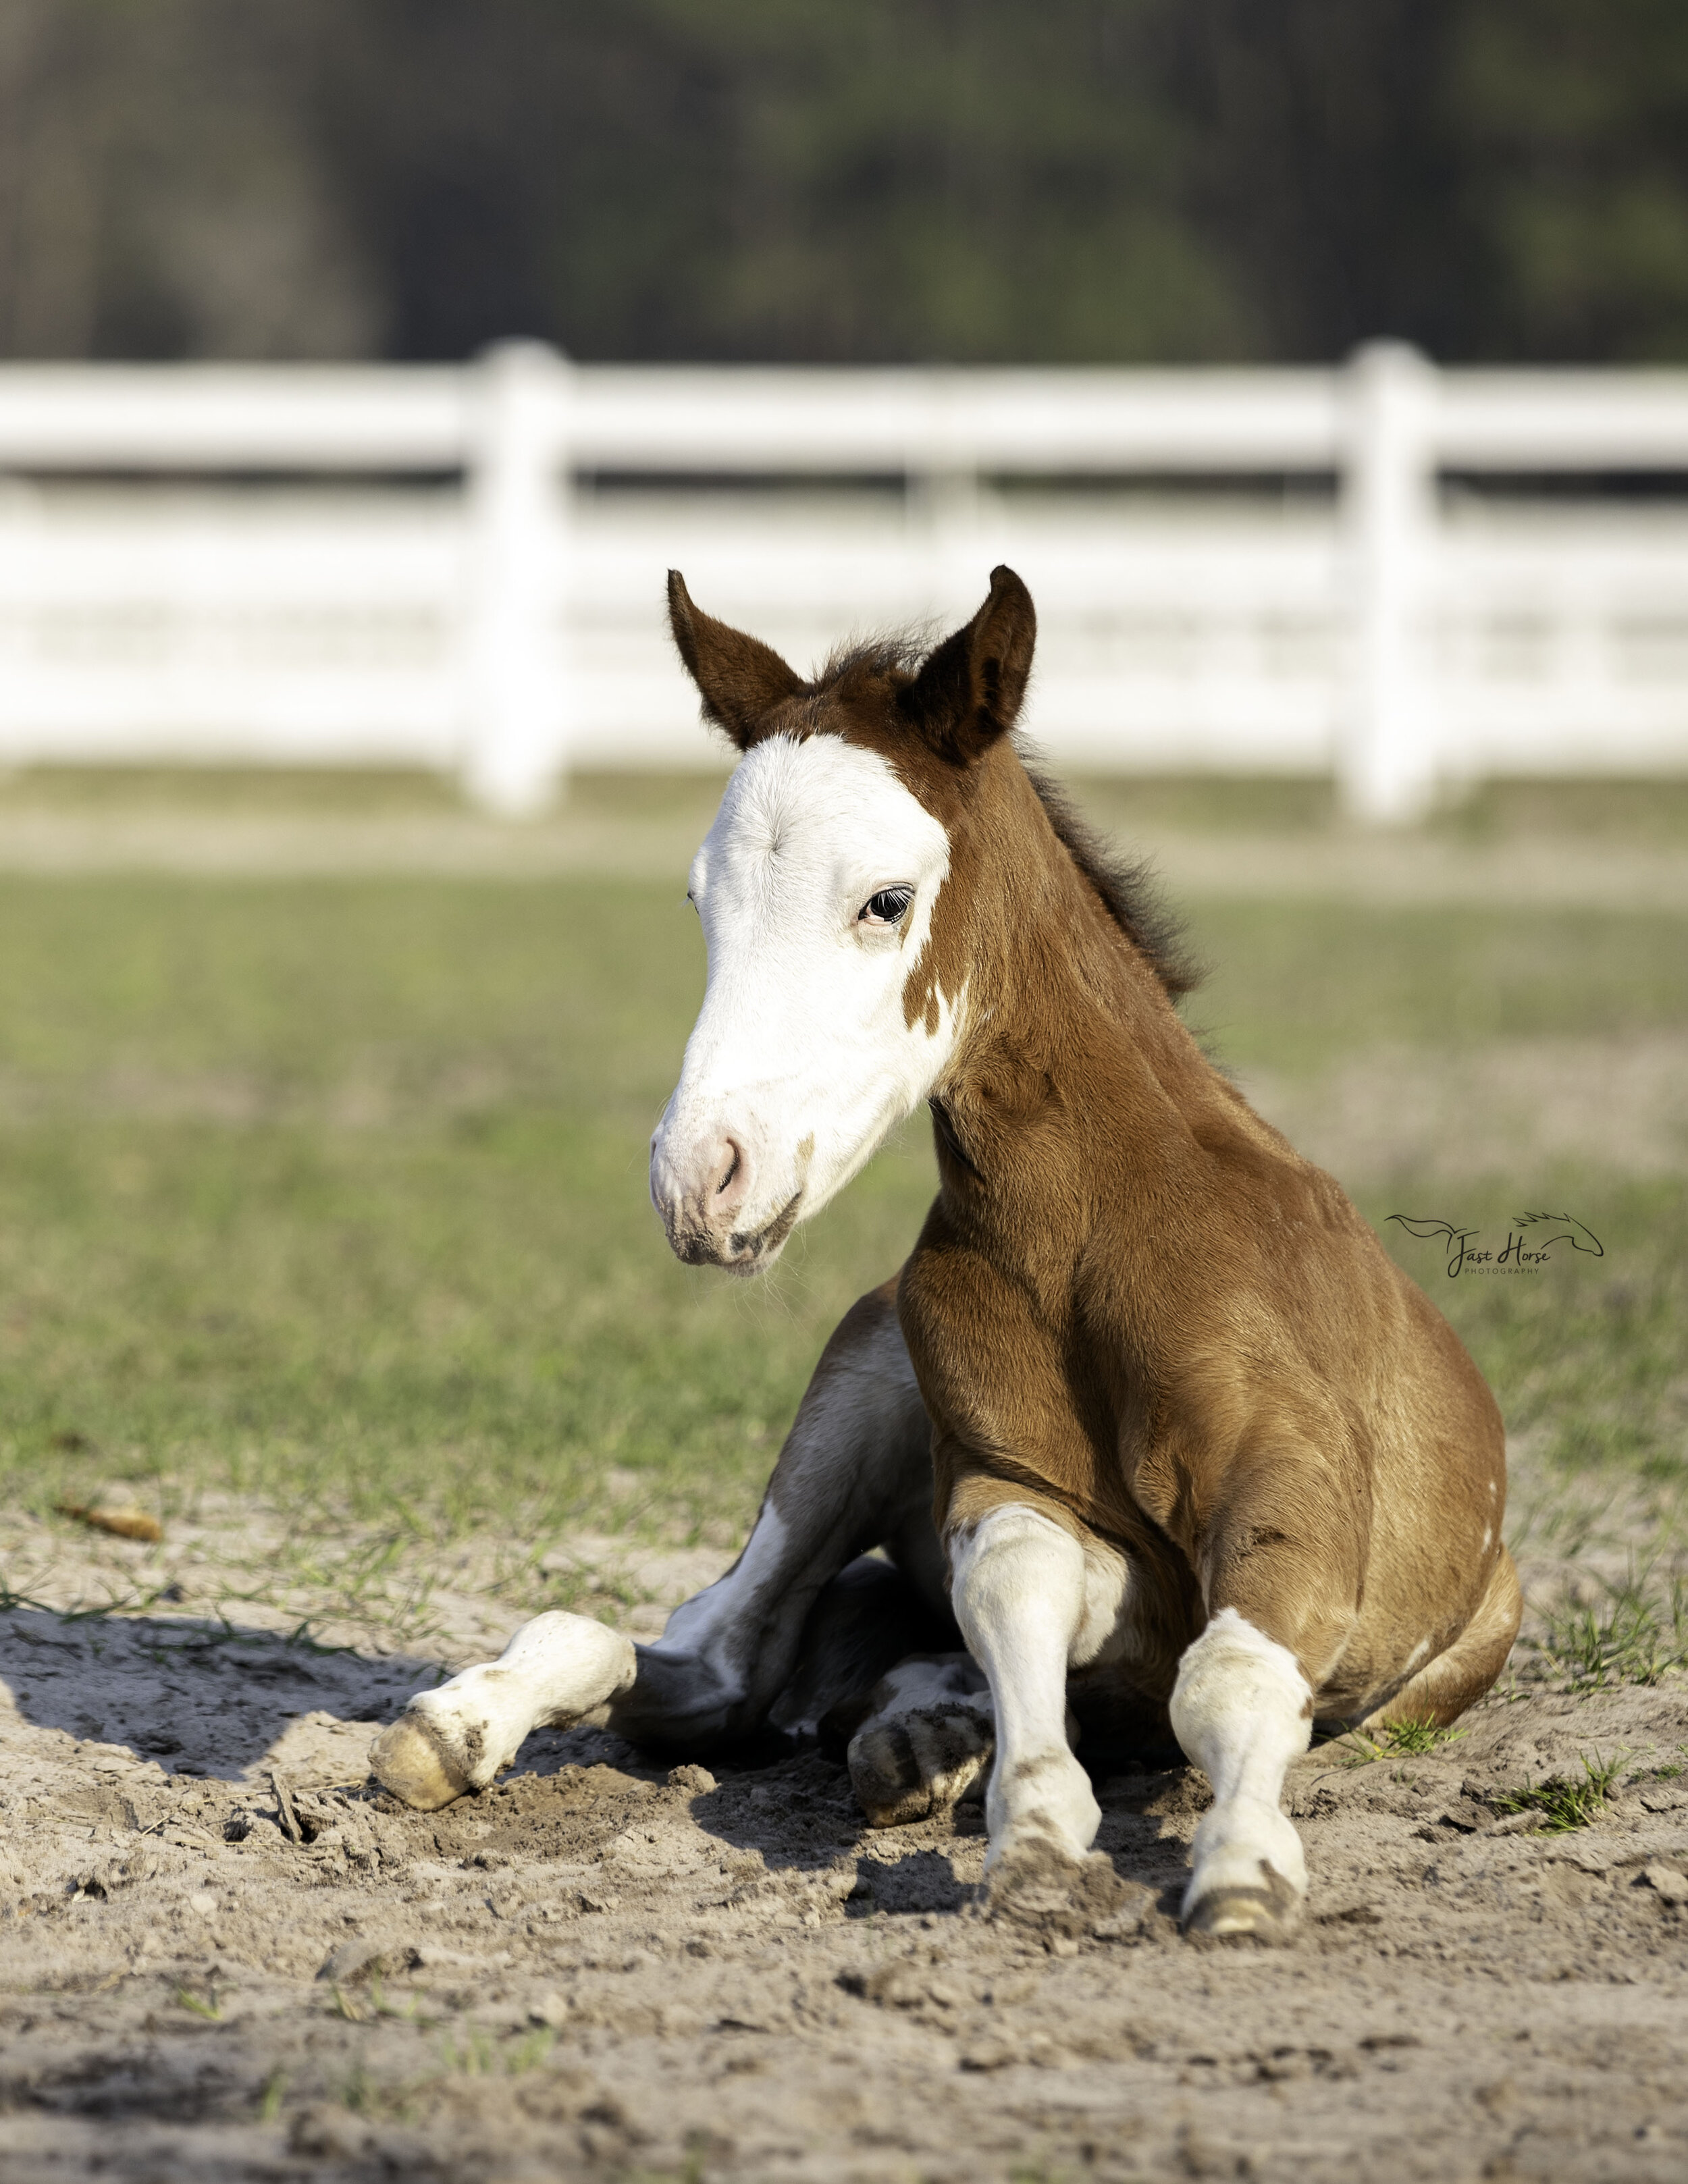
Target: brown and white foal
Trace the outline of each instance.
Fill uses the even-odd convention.
[[[374,1748],[380,1778],[421,1807],[486,1785],[534,1726],[592,1718],[687,1754],[855,1701],[852,1769],[873,1818],[910,1817],[961,1794],[995,1744],[986,1802],[993,1889],[1088,1853],[1100,1814],[1068,1724],[1170,1728],[1215,1792],[1194,1841],[1185,1924],[1209,1932],[1280,1936],[1295,1923],[1307,1886],[1300,1840],[1279,1805],[1285,1770],[1318,1723],[1449,1722],[1491,1685],[1517,1632],[1519,1592],[1502,1540],[1504,1436],[1491,1396],[1446,1322],[1390,1261],[1334,1182],[1297,1155],[1204,1056],[1173,1006],[1182,980],[1130,883],[1114,877],[1023,765],[1010,738],[1032,666],[1035,615],[1024,584],[1000,567],[978,615],[921,660],[892,646],[848,653],[807,682],[765,645],[698,612],[677,575],[669,587],[673,633],[705,708],[744,754],[691,874],[710,955],[705,1002],[651,1152],[651,1190],[673,1247],[687,1261],[758,1272],[924,1098],[933,1107],[941,1188],[901,1274],[851,1309],[820,1359],[741,1559],[643,1647],[576,1616],[545,1614],[519,1630],[504,1657],[418,1696]],[[958,1628],[969,1658],[911,1663],[922,1607],[930,1629]]]

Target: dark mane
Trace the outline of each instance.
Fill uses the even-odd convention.
[[[852,640],[833,649],[814,677],[811,687],[817,693],[834,693],[841,683],[877,677],[913,677],[933,647],[933,631],[916,627]]]
[[[1197,986],[1201,972],[1184,946],[1180,921],[1158,897],[1150,863],[1125,858],[1079,816],[1064,789],[1021,750],[1022,763],[1056,833],[1117,926],[1141,953],[1168,994],[1175,1000]]]
[[[1017,735],[1017,749],[1053,830],[1118,928],[1140,952],[1169,996],[1175,1000],[1196,988],[1202,973],[1184,946],[1180,920],[1160,900],[1149,861],[1126,858],[1080,816],[1066,791],[1031,757]],[[911,629],[854,642],[833,652],[810,687],[817,694],[839,693],[841,686],[876,677],[912,676],[933,644],[930,632]]]

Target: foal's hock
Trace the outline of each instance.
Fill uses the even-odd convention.
[[[1011,738],[1032,665],[1036,617],[1024,584],[1000,567],[977,616],[930,651],[897,643],[848,649],[806,681],[763,644],[701,613],[671,575],[670,620],[705,711],[742,754],[689,879],[710,954],[705,997],[651,1150],[651,1195],[679,1256],[746,1274],[763,1269],[922,1099],[932,1106],[940,1186],[911,1257],[846,1316],[821,1357],[740,1560],[642,1647],[557,1614],[524,1626],[504,1658],[418,1697],[374,1747],[381,1779],[420,1806],[484,1786],[534,1725],[599,1719],[639,1741],[697,1755],[768,1725],[844,1736],[868,1816],[883,1824],[927,1814],[975,1789],[984,1769],[993,1903],[1061,1874],[1095,1898],[1097,1808],[1073,1734],[1175,1736],[1214,1789],[1194,1842],[1184,1923],[1212,1934],[1287,1935],[1307,1890],[1301,1841],[1279,1806],[1285,1769],[1318,1724],[1447,1723],[1491,1685],[1517,1634],[1520,1596],[1501,1535],[1505,1442],[1494,1400],[1449,1327],[1382,1250],[1335,1183],[1299,1156],[1202,1055],[1174,1006],[1190,980],[1138,877],[1115,866],[1024,763]]]

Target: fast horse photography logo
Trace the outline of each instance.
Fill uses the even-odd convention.
[[[1603,1246],[1585,1224],[1564,1213],[1525,1212],[1513,1217],[1504,1245],[1498,1250],[1480,1247],[1475,1240],[1482,1232],[1438,1218],[1390,1215],[1386,1219],[1400,1224],[1408,1234],[1421,1239],[1442,1240],[1446,1254],[1446,1272],[1451,1279],[1467,1271],[1533,1271],[1540,1268],[1555,1246],[1568,1242],[1574,1251],[1603,1258]]]

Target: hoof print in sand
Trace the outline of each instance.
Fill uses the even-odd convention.
[[[1049,1842],[1033,1841],[1005,1854],[990,1877],[986,1903],[987,1916],[1051,1942],[1075,1942],[1087,1936],[1115,1940],[1136,1932],[1153,1903],[1150,1890],[1120,1878],[1106,1855],[1095,1852],[1078,1860]]]

